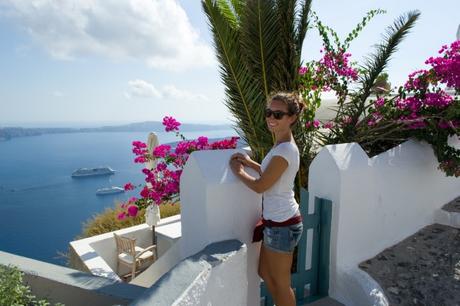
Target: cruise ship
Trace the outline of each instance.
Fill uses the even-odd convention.
[[[95,168],[80,168],[74,171],[71,176],[74,177],[79,177],[94,176],[107,175],[111,175],[115,173],[115,170],[114,170],[109,167],[97,167]]]
[[[125,191],[124,189],[120,187],[112,186],[113,187],[108,187],[97,189],[96,194],[97,195],[105,195],[110,194],[121,193]]]

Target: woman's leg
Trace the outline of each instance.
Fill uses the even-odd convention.
[[[258,272],[259,276],[263,279],[266,286],[269,292],[273,295],[274,290],[275,290],[273,281],[269,273],[269,265],[267,259],[266,250],[267,250],[262,243],[260,250],[259,263]]]
[[[262,243],[259,267],[259,273],[264,280],[277,306],[294,306],[296,305],[294,292],[291,287],[291,268],[293,257],[293,253],[282,253],[273,251],[267,248],[266,249]]]

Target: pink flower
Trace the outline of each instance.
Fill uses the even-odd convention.
[[[306,67],[300,67],[298,71],[299,75],[304,75],[308,70],[308,68]]]
[[[449,46],[443,46],[439,53],[443,55],[435,58],[431,57],[425,63],[432,66],[432,70],[435,74],[435,78],[441,82],[449,87],[456,88],[460,88],[460,40],[457,40]]]
[[[163,124],[165,127],[166,132],[173,131],[175,130],[178,131],[181,124],[172,117],[171,116],[167,116],[163,118]]]
[[[133,141],[132,144],[134,147],[139,148],[146,148],[147,146],[146,144],[140,141]]]
[[[146,186],[145,186],[140,193],[140,194],[143,198],[147,198],[149,193],[148,187]]]
[[[133,184],[131,183],[127,183],[126,185],[125,183],[124,189],[125,191],[132,190],[135,188]]]
[[[139,156],[135,158],[134,161],[136,163],[144,163],[146,162],[146,158],[142,156]]]
[[[197,145],[198,149],[203,149],[207,148],[208,144],[208,138],[203,136],[200,136],[197,140]]]
[[[383,115],[378,112],[374,112],[376,113],[372,113],[372,118],[367,122],[368,126],[372,126],[377,124],[382,118],[383,120]]]
[[[334,126],[334,122],[332,121],[328,121],[330,122],[325,122],[327,123],[323,124],[323,128],[328,129],[332,128]]]
[[[345,124],[351,124],[352,122],[352,118],[349,116],[345,116],[347,117],[344,117],[342,121],[344,125]]]
[[[151,174],[151,170],[146,168],[143,168],[142,171],[146,176],[147,174],[147,176]]]
[[[132,143],[133,147],[132,151],[135,155],[139,156],[140,155],[144,155],[148,153],[148,150],[146,149],[147,145],[145,143],[138,141],[133,141]]]
[[[404,84],[404,88],[407,90],[423,90],[427,88],[428,84],[427,79],[428,81],[428,71],[426,70],[417,70],[408,75],[408,81]]]
[[[138,211],[138,207],[136,205],[132,205],[128,207],[128,212],[129,216],[134,217],[137,215]]]
[[[395,104],[398,109],[403,110],[409,110],[413,112],[418,112],[422,106],[422,101],[418,98],[414,96],[412,97],[410,97],[403,100],[399,99],[396,99]]]
[[[156,169],[159,173],[160,172],[166,169],[167,167],[166,163],[162,162],[161,162],[156,165]]]
[[[442,91],[435,93],[426,93],[425,98],[423,101],[425,105],[438,108],[444,108],[451,104],[453,100],[451,96],[446,93]]]
[[[312,120],[314,121],[310,121],[306,122],[305,126],[307,129],[312,128],[316,129],[319,128],[320,124],[321,123],[317,120]]]
[[[376,108],[382,108],[380,107],[384,106],[385,102],[385,99],[384,98],[380,98],[376,100],[374,104]]]
[[[172,146],[163,144],[164,145],[160,145],[154,148],[153,152],[153,156],[157,158],[165,158],[166,156],[169,152]]]
[[[141,141],[133,141],[133,147],[134,147],[142,149],[147,148],[147,145]]]
[[[180,136],[183,140],[178,143],[173,153],[170,145],[158,145],[149,156],[144,143],[137,141],[133,141],[133,153],[137,155],[135,162],[144,162],[161,158],[154,169],[143,168],[142,171],[145,176],[146,183],[140,192],[141,201],[133,197],[121,206],[126,210],[124,213],[120,214],[120,218],[137,216],[139,209],[143,208],[150,203],[161,204],[166,201],[173,200],[178,197],[180,186],[180,177],[182,172],[182,168],[185,164],[190,154],[194,151],[199,150],[236,148],[239,137],[233,137],[217,141],[210,143],[208,138],[204,136],[199,137],[195,140],[184,140],[185,138],[177,132],[175,136]],[[163,123],[168,131],[177,131],[180,124],[171,117],[165,117]],[[125,189],[130,190],[136,188],[131,183],[127,183]]]
[[[124,220],[126,217],[126,213],[124,212],[122,212],[118,214],[117,219],[120,220]]]
[[[336,74],[343,77],[351,79],[355,81],[358,79],[358,71],[355,69],[349,66],[349,57],[351,57],[351,53],[344,53],[341,50],[336,53],[328,51],[326,52],[323,57],[319,62],[326,69],[326,73],[332,75]]]

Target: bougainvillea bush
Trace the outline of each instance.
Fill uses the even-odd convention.
[[[174,148],[168,144],[163,144],[156,146],[150,154],[145,143],[138,141],[133,141],[133,152],[136,156],[133,162],[143,164],[153,160],[157,162],[153,169],[143,168],[142,171],[145,176],[145,184],[134,186],[131,182],[125,185],[125,190],[141,189],[139,198],[133,197],[121,206],[126,210],[117,215],[119,219],[136,216],[139,210],[153,204],[159,205],[165,203],[176,203],[179,199],[180,179],[183,167],[191,153],[198,150],[207,150],[234,149],[237,145],[238,137],[234,137],[217,141],[210,141],[207,137],[202,136],[192,140],[187,139],[179,132],[180,123],[172,117],[168,116],[163,119],[166,132],[173,132],[181,139]]]
[[[358,142],[370,156],[381,153],[411,138],[425,141],[431,145],[439,163],[439,168],[449,176],[460,176],[460,151],[451,146],[450,140],[460,136],[460,41],[456,41],[451,44],[441,47],[438,56],[428,58],[425,63],[429,67],[411,73],[403,86],[389,92],[381,91],[372,92],[372,87],[365,93],[365,99],[362,99],[364,84],[356,90],[348,88],[357,80],[366,81],[365,70],[361,71],[349,64],[349,55],[342,49],[325,48],[325,57],[314,65],[303,67],[299,70],[300,78],[304,85],[303,96],[312,97],[312,91],[334,90],[339,101],[333,120],[326,122],[317,122],[312,114],[307,114],[304,129],[305,133],[313,133],[320,146],[328,144],[351,142]],[[316,82],[321,88],[312,88]]]
[[[449,45],[443,46],[439,51],[439,55],[426,60],[425,64],[430,66],[426,69],[418,70],[410,74],[407,81],[395,96],[390,98],[380,97],[371,103],[368,116],[362,122],[370,129],[378,129],[383,126],[393,124],[394,133],[389,133],[388,136],[407,138],[412,137],[425,141],[431,145],[439,162],[439,168],[449,176],[460,177],[460,151],[449,144],[449,140],[460,136],[460,41],[456,41]]]

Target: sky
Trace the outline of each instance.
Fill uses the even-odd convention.
[[[0,0],[0,126],[46,127],[98,126],[102,124],[118,124],[147,121],[159,121],[165,116],[173,116],[181,122],[200,123],[231,123],[232,117],[224,105],[224,87],[221,83],[210,31],[199,0]],[[360,63],[379,41],[386,28],[401,14],[417,8],[422,13],[417,23],[393,57],[387,69],[392,85],[402,85],[410,72],[425,67],[424,62],[428,57],[436,55],[441,46],[453,42],[460,22],[460,0],[419,1],[409,0],[355,0],[351,1],[313,0],[313,9],[324,23],[336,30],[341,38],[345,37],[370,9],[383,8],[387,14],[376,16],[351,45],[352,59]],[[319,59],[322,43],[315,29],[310,29],[303,44],[302,61]]]

